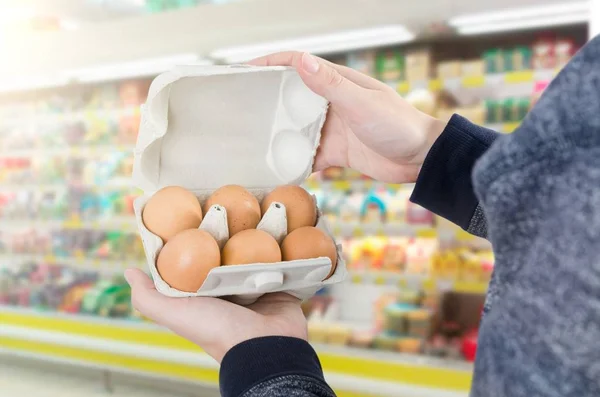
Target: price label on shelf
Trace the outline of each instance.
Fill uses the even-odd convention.
[[[409,82],[405,81],[401,82],[400,82],[397,87],[397,91],[402,94],[408,93],[410,91],[411,87]]]
[[[531,70],[524,71],[520,71],[507,73],[505,76],[505,83],[510,84],[518,84],[522,83],[533,82],[534,78],[534,72]]]
[[[365,234],[363,228],[359,226],[356,226],[353,230],[352,234],[354,238],[355,237],[363,237]]]
[[[359,284],[363,282],[363,277],[361,275],[357,274],[356,274],[352,276],[352,283]]]
[[[374,280],[374,283],[377,285],[382,285],[386,284],[387,279],[386,278],[384,275],[377,275]]]
[[[434,79],[436,80],[431,80],[429,83],[429,90],[435,92],[440,91],[443,87],[444,85],[442,81],[438,79]]]
[[[437,238],[437,230],[433,228],[422,228],[418,230],[417,229],[416,235],[417,237],[424,238]]]
[[[341,180],[337,181],[334,181],[332,184],[333,188],[337,190],[341,190],[344,191],[349,190],[351,189],[351,185],[349,181],[346,181]]]
[[[51,263],[55,263],[56,261],[56,257],[54,255],[48,254],[43,257],[44,262]]]
[[[462,83],[463,87],[470,88],[476,88],[485,86],[485,76],[481,75],[482,76],[471,76],[463,78]]]

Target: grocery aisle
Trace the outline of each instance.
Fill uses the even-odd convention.
[[[138,377],[111,375],[107,378],[105,373],[95,370],[79,369],[69,365],[43,364],[29,360],[0,355],[0,396],[5,397],[33,396],[40,397],[193,397],[218,397],[216,390],[196,385],[187,385],[165,381]],[[109,390],[104,386],[110,383]]]

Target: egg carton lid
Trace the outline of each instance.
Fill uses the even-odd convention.
[[[328,102],[311,91],[292,67],[258,67],[242,65],[226,66],[206,66],[188,65],[178,67],[157,77],[151,85],[146,103],[142,107],[140,128],[135,153],[133,183],[146,193],[151,193],[165,186],[178,185],[193,191],[211,191],[228,184],[238,184],[250,189],[265,189],[284,184],[301,184],[310,174],[327,111]]]

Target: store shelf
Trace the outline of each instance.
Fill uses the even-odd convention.
[[[30,219],[18,220],[4,219],[0,220],[0,230],[9,230],[34,228],[40,230],[65,229],[76,230],[104,230],[137,231],[136,219],[132,216],[116,216],[107,219],[89,220],[28,220]]]
[[[462,293],[485,294],[487,291],[488,283],[479,281],[469,280],[436,279],[425,275],[409,274],[404,274],[380,271],[350,271],[350,280],[356,284],[371,284],[387,286],[398,286],[402,288],[407,287],[418,289],[434,289],[441,292],[448,291]]]
[[[4,116],[0,115],[0,126],[8,126],[18,124],[24,125],[37,124],[41,124],[45,126],[60,124],[74,123],[89,120],[108,119],[110,120],[122,117],[139,115],[140,111],[140,107],[130,107],[126,108],[98,109],[87,109],[76,111],[60,111],[53,113],[43,110],[36,112],[28,112],[20,116]]]
[[[331,231],[335,236],[344,237],[384,236],[404,236],[427,237],[437,237],[437,230],[431,226],[423,225],[414,225],[403,223],[373,223],[351,222],[335,222],[331,224]]]
[[[27,157],[38,158],[42,157],[59,156],[91,157],[104,154],[112,154],[121,152],[133,154],[134,146],[132,145],[118,144],[117,143],[110,145],[96,145],[78,146],[56,147],[45,147],[22,149],[13,149],[7,148],[3,149],[0,155],[0,158],[10,158],[17,157],[22,158]]]
[[[511,133],[513,132],[520,126],[521,122],[511,122],[507,123],[500,123],[488,124],[484,126],[495,131],[505,133]]]
[[[437,79],[418,81],[403,81],[398,84],[397,91],[404,94],[416,89],[427,89],[433,91],[438,91],[441,89],[474,88],[501,86],[510,86],[512,85],[533,83],[537,81],[550,80],[558,73],[558,70],[526,70],[522,71],[474,76],[446,79]]]
[[[117,370],[141,372],[151,376],[161,376],[216,385],[218,381],[218,369],[216,364],[193,344],[161,328],[148,323],[51,313],[41,313],[25,309],[0,307],[0,353],[20,352],[29,354],[41,359],[55,359],[60,358]],[[328,381],[339,397],[381,396],[466,397],[470,387],[472,366],[468,363],[415,356],[379,352],[357,349],[316,346]]]
[[[65,257],[48,254],[47,255],[11,253],[12,254],[4,254],[0,255],[0,264],[5,265],[17,265],[25,263],[42,263],[68,266],[77,269],[95,271],[101,274],[106,275],[122,274],[125,269],[133,267],[142,268],[146,268],[146,262],[138,260],[124,259],[117,260],[115,259],[90,258],[82,256],[80,257]]]

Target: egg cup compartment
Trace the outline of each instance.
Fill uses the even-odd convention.
[[[347,274],[340,247],[337,243],[337,266],[333,275],[323,282],[332,267],[328,257],[276,263],[221,266],[211,270],[201,288],[195,293],[187,293],[172,288],[160,278],[156,268],[156,260],[163,245],[162,240],[146,229],[141,216],[144,205],[153,193],[166,186],[181,186],[195,193],[202,204],[219,187],[230,184],[242,185],[261,202],[267,193],[281,185],[302,183],[310,174],[329,104],[306,87],[294,69],[282,67],[265,67],[183,66],[158,76],[152,84],[146,104],[142,108],[142,120],[135,152],[134,183],[146,193],[134,202],[136,217],[151,274],[158,291],[171,297],[204,296],[226,297],[234,301],[250,303],[264,293],[284,291],[303,299],[311,296],[325,285],[341,281]],[[273,236],[280,245],[287,232],[286,210],[282,203],[272,203],[257,227]],[[217,205],[206,213],[199,228],[208,231],[222,247],[228,238],[226,209]],[[324,218],[318,213],[317,226],[331,236]]]

